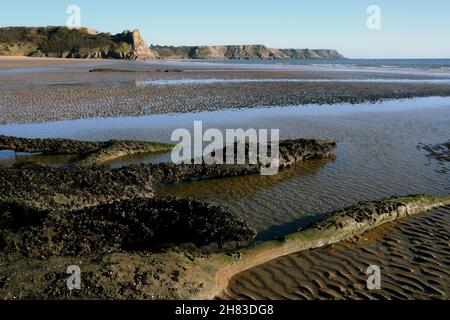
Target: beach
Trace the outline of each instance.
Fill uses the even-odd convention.
[[[37,68],[41,68],[58,66],[62,66],[82,64],[82,63],[87,61],[83,59],[72,59],[50,58],[38,58],[18,56],[0,56],[0,70],[12,70],[16,69]]]
[[[91,118],[98,117],[139,116],[168,113],[195,112],[256,107],[285,106],[296,105],[376,102],[385,99],[393,99],[449,95],[450,78],[439,71],[417,72],[390,70],[369,70],[362,68],[335,71],[331,68],[292,65],[252,65],[176,62],[121,62],[98,60],[86,61],[76,60],[75,64],[66,58],[62,61],[51,59],[41,61],[16,59],[2,61],[3,66],[21,67],[0,72],[0,87],[2,91],[0,102],[2,109],[0,123],[30,123]],[[33,67],[28,68],[30,61]]]
[[[233,279],[228,289],[219,297],[223,299],[249,299],[336,300],[391,300],[395,299],[410,300],[448,299],[450,291],[448,260],[449,254],[449,240],[448,235],[450,206],[417,218],[372,230],[364,235],[327,248],[300,253],[275,260],[265,265],[243,273]],[[383,290],[368,291],[366,286],[367,276],[367,268],[371,265],[383,266]]]
[[[142,207],[136,196],[145,198],[147,205],[155,207],[155,217],[168,208],[178,215],[180,206],[209,210],[240,228],[231,240],[244,240],[244,247],[262,244],[294,234],[327,213],[355,206],[361,202],[417,194],[448,196],[450,191],[448,151],[450,112],[450,73],[444,69],[348,65],[342,64],[237,63],[185,61],[136,61],[0,58],[0,135],[4,137],[70,139],[78,142],[53,141],[47,146],[39,140],[25,141],[8,140],[7,149],[0,151],[3,195],[25,200],[26,208],[45,210],[52,206],[86,218],[88,230],[101,230],[109,240],[110,233],[98,228],[97,205],[106,205],[111,212]],[[287,255],[278,254],[242,270],[234,269],[228,287],[215,297],[222,299],[448,299],[450,293],[449,210],[448,205],[350,237],[342,242]],[[150,250],[137,253],[124,247],[126,223],[121,230],[101,250],[92,244],[64,247],[70,241],[65,238],[61,245],[49,235],[49,245],[42,250],[35,242],[27,242],[27,230],[16,243],[17,248],[0,256],[0,286],[7,289],[0,297],[11,297],[12,293],[23,292],[22,298],[39,296],[73,298],[63,287],[57,272],[59,265],[79,259],[91,272],[89,297],[152,299],[151,293],[161,293],[159,298],[177,297],[176,292],[166,292],[167,286],[174,285],[187,297],[209,297],[198,285],[201,272],[189,281],[190,259],[211,263],[218,270],[229,270],[208,255],[222,249],[191,237],[183,239],[190,244],[171,243],[175,250],[166,255]],[[177,128],[192,129],[195,120],[203,120],[204,128],[280,129],[280,140],[312,139],[315,156],[291,163],[274,176],[263,177],[252,168],[180,168],[159,162],[169,162],[170,154],[163,147],[159,153],[140,142],[172,143],[171,134]],[[147,281],[132,279],[131,275],[143,275],[138,269],[127,275],[122,274],[123,295],[106,285],[95,286],[113,259],[119,269],[131,259],[126,269],[155,267],[145,263],[149,256],[164,260],[161,280]],[[367,291],[365,269],[374,263],[381,266],[384,282],[380,291]],[[36,258],[41,252],[49,264],[40,269],[36,288],[13,283],[19,279],[33,277],[33,268],[43,265]],[[67,218],[59,212],[49,215],[48,224],[57,225]],[[215,235],[214,223],[200,227]],[[24,273],[6,274],[15,266]],[[68,184],[46,186],[46,178],[51,185],[60,180]],[[96,256],[103,261],[99,269],[95,266]],[[54,232],[46,228],[40,229],[45,236]],[[196,200],[179,203],[171,198]],[[88,156],[87,160],[80,165],[80,156]],[[137,239],[133,250],[143,245]],[[323,140],[334,147],[326,150]],[[166,246],[171,239],[162,237]],[[205,292],[215,292],[205,285]]]

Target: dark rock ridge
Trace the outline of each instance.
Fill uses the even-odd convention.
[[[70,29],[66,27],[8,27],[6,28],[0,28],[0,55],[15,56],[47,57],[68,58],[100,58],[123,59],[155,59],[155,56],[146,44],[138,30],[124,32],[116,35],[112,35],[108,33],[99,33],[85,28],[75,29]]]
[[[261,170],[260,165],[184,164],[133,165],[115,169],[99,165],[94,158],[91,162],[66,168],[54,168],[26,163],[17,164],[11,168],[0,168],[0,251],[9,256],[28,256],[66,254],[86,254],[98,252],[115,252],[140,250],[147,251],[162,243],[177,243],[192,242],[199,246],[216,243],[220,246],[230,242],[239,243],[251,240],[255,235],[254,230],[225,209],[191,200],[155,198],[154,191],[159,185],[194,179],[215,178],[256,174]],[[280,142],[280,167],[283,168],[304,160],[329,157],[335,146],[334,142],[298,139]],[[101,154],[103,142],[80,142],[68,140],[39,140],[1,137],[3,147],[30,151],[53,152],[70,152],[71,145],[78,152],[94,151]],[[119,142],[119,152],[126,148],[128,142]],[[111,150],[107,142],[106,149]],[[246,145],[247,153],[250,146]]]
[[[41,153],[50,155],[69,154],[88,154],[98,150],[107,146],[111,142],[88,142],[63,139],[34,139],[20,138],[0,135],[0,150],[11,150],[16,152]]]
[[[0,169],[0,199],[18,201],[26,206],[41,210],[57,209],[66,210],[74,210],[120,200],[131,199],[135,197],[154,197],[154,181],[145,167],[139,168],[110,169],[102,166],[85,168],[86,167],[54,168],[27,163],[21,163],[10,168]]]
[[[0,252],[0,299],[64,299],[77,300],[81,299],[126,300],[195,300],[214,299],[226,288],[231,278],[244,271],[286,255],[324,247],[346,240],[356,241],[365,232],[388,222],[417,215],[436,208],[450,205],[450,197],[418,196],[396,197],[385,200],[365,203],[330,214],[309,228],[281,238],[244,247],[237,250],[205,254],[198,251],[174,247],[169,249],[153,252],[144,251],[93,254],[78,256],[45,256],[33,258],[2,260],[2,252]],[[82,265],[82,290],[68,290],[66,268],[70,265]],[[22,239],[32,245],[24,251],[36,254],[33,248],[39,249],[41,245],[32,240]],[[28,225],[39,225],[39,219],[29,221]],[[18,248],[24,247],[21,239],[18,243]],[[78,239],[87,244],[86,239]],[[22,222],[27,221],[28,218],[22,218]],[[15,230],[8,225],[9,230]],[[108,246],[113,243],[106,242]]]
[[[168,163],[132,165],[116,169],[112,169],[95,162],[96,155],[101,154],[103,149],[94,153],[94,158],[90,155],[85,159],[80,160],[80,164],[67,168],[54,168],[25,163],[17,164],[11,168],[0,169],[0,198],[18,199],[30,206],[45,210],[51,208],[77,209],[117,200],[129,199],[135,197],[149,197],[153,196],[155,189],[160,185],[199,179],[213,179],[254,174],[259,174],[261,169],[260,165],[196,164],[191,163],[179,164]],[[336,144],[328,141],[299,139],[280,142],[280,169],[284,168],[305,160],[331,157]],[[14,144],[26,151],[43,152],[51,145],[53,150],[62,151],[56,147],[59,141],[65,146],[62,150],[71,152],[69,146],[73,145],[76,151],[88,150],[104,143],[79,142],[70,140],[55,140],[50,139],[42,140],[3,137],[7,149],[15,151]],[[127,142],[118,142],[121,146],[119,153],[127,146]],[[111,150],[108,146],[105,150]],[[134,144],[139,142],[128,142]]]
[[[0,150],[11,150],[16,152],[37,153],[48,155],[61,155],[76,154],[80,156],[85,156],[76,164],[80,166],[96,165],[122,157],[137,154],[168,151],[172,150],[173,145],[161,143],[134,141],[119,141],[113,140],[101,142],[78,141],[66,139],[33,139],[19,138],[0,135]]]
[[[258,59],[265,60],[296,59],[341,59],[345,58],[336,50],[322,49],[278,49],[268,48],[263,45],[227,45],[225,46],[185,46],[181,47],[161,46],[152,46],[151,48],[158,58],[167,59],[203,59],[226,60],[234,59],[241,60],[253,60]]]
[[[7,255],[20,255],[28,257],[59,255],[85,255],[93,253],[127,252],[132,251],[149,251],[157,245],[166,243],[177,244],[190,242],[199,245],[214,243],[222,245],[226,242],[239,242],[251,240],[257,233],[245,223],[235,217],[228,211],[219,207],[201,203],[195,200],[181,199],[135,198],[72,211],[56,210],[37,210],[16,202],[0,202],[0,250]]]
[[[366,201],[358,203],[357,205],[329,213],[323,216],[317,221],[313,222],[303,229],[308,230],[308,229],[327,230],[335,229],[336,232],[343,231],[348,228],[363,224],[368,226],[375,225],[384,221],[395,220],[403,215],[408,215],[408,205],[417,202],[430,203],[439,202],[440,198],[426,195],[418,194],[420,195],[396,196],[376,201]]]

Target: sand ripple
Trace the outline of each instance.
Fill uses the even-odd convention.
[[[230,299],[381,299],[449,299],[450,292],[450,206],[419,217],[384,226],[370,232],[359,238],[326,248],[296,254],[281,258],[243,273],[234,278],[221,298]],[[367,277],[365,273],[368,266],[373,264],[380,265],[382,272],[382,290],[371,291],[366,288]]]

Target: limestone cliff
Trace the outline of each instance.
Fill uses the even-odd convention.
[[[130,59],[141,60],[147,60],[156,59],[156,57],[152,50],[151,51],[149,47],[140,34],[139,30],[130,31],[126,30],[120,34],[113,36],[113,39],[119,42],[124,42],[130,44],[132,48],[132,52],[125,56],[124,58]]]
[[[226,60],[230,59],[247,60],[264,59],[262,60],[291,59],[340,59],[344,58],[340,53],[335,50],[323,49],[278,49],[268,48],[263,45],[229,45],[225,46],[195,46],[191,47],[187,46],[181,47],[155,46],[152,49],[157,57],[164,59],[205,59]]]

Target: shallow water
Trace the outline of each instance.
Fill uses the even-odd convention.
[[[184,185],[171,186],[161,191],[162,196],[172,194],[197,198],[226,206],[255,226],[259,232],[259,239],[265,239],[291,232],[308,221],[311,216],[353,205],[360,201],[378,199],[395,195],[403,195],[419,193],[438,194],[448,194],[450,190],[450,175],[441,173],[438,161],[429,161],[424,150],[416,147],[421,143],[433,145],[447,141],[450,136],[450,100],[442,105],[425,103],[420,107],[410,101],[404,102],[403,108],[388,109],[390,102],[379,105],[331,110],[327,107],[316,110],[307,109],[294,114],[268,118],[260,118],[251,123],[263,127],[280,127],[283,138],[296,138],[300,137],[328,139],[338,141],[335,161],[317,161],[301,164],[282,172],[276,177],[233,178],[216,181],[202,181]]]
[[[368,77],[369,74],[390,75],[401,75],[435,77],[446,77],[450,76],[450,59],[372,59],[368,60],[362,59],[302,59],[298,60],[199,60],[164,61],[165,66],[170,67],[202,69],[227,70],[269,70],[328,72],[353,73],[361,73]],[[154,62],[145,62],[144,64],[154,64]]]
[[[316,105],[221,111],[189,114],[162,115],[133,118],[113,118],[55,122],[51,123],[0,126],[0,134],[42,138],[53,137],[87,140],[127,139],[169,142],[173,130],[179,128],[192,129],[194,120],[203,120],[203,128],[257,128],[280,129],[281,139],[314,138],[334,140],[338,142],[334,160],[308,162],[283,171],[273,177],[252,176],[210,181],[201,181],[165,187],[159,192],[161,196],[171,195],[196,198],[225,206],[257,228],[260,239],[266,239],[293,231],[315,215],[355,204],[360,201],[377,199],[393,195],[402,195],[419,193],[438,194],[450,194],[450,175],[442,171],[438,161],[427,158],[427,152],[418,144],[433,145],[448,141],[450,137],[450,98],[439,98],[435,97],[385,102],[374,104],[320,106]],[[115,167],[132,163],[170,161],[168,154],[123,158],[111,165]]]
[[[320,66],[318,65],[327,66],[366,67],[389,68],[403,68],[426,69],[450,69],[450,59],[308,59],[292,60],[288,59],[286,60],[237,60],[215,61],[211,63],[226,64],[242,64],[246,65],[250,64],[269,65],[305,65]]]
[[[29,162],[37,164],[44,165],[57,168],[61,168],[69,166],[72,163],[78,160],[80,158],[76,155],[45,155],[38,153],[17,153],[13,151],[5,150],[0,150],[0,167],[12,167],[15,163]]]
[[[190,79],[185,78],[181,79],[150,80],[142,81],[136,81],[134,86],[188,86],[212,85],[241,84],[272,83],[382,83],[427,84],[450,84],[450,79],[338,79],[291,79],[287,78],[269,79],[253,79],[249,78],[229,79],[219,78],[197,79]]]
[[[229,287],[221,297],[228,299],[379,299],[448,299],[450,295],[450,248],[449,243],[450,207],[445,207],[414,218],[410,218],[385,225],[369,232],[355,242],[348,241],[326,248],[297,253],[274,260],[264,265],[245,272],[232,279]],[[381,268],[381,290],[368,290],[366,285],[367,277],[367,268],[373,264]]]

